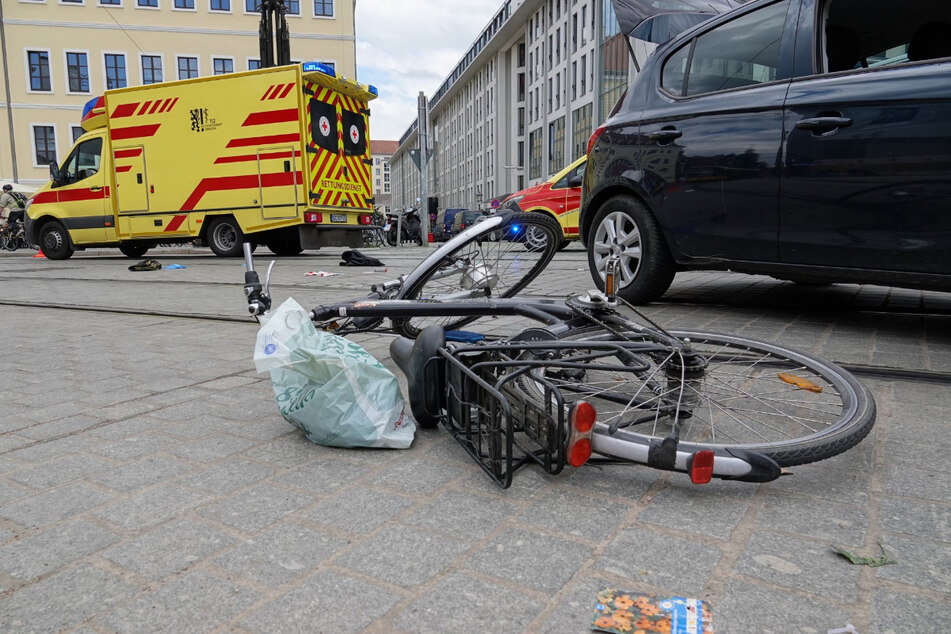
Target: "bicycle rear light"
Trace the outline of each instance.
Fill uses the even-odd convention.
[[[688,469],[690,474],[691,480],[694,484],[705,484],[710,482],[713,476],[714,458],[714,453],[709,450],[702,450],[694,453],[688,462]]]
[[[575,467],[579,467],[586,463],[591,456],[592,452],[591,438],[597,416],[595,408],[589,402],[581,400],[575,403],[572,408],[569,415],[570,429],[568,444],[568,463]]]

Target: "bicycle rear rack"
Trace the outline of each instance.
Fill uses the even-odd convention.
[[[499,487],[509,488],[514,472],[525,465],[536,464],[549,474],[557,475],[566,463],[565,416],[564,401],[556,389],[545,380],[534,376],[530,379],[543,387],[544,398],[537,403],[516,387],[516,382],[525,375],[527,367],[508,372],[510,368],[498,363],[503,350],[509,353],[519,348],[510,344],[495,346],[450,346],[438,350],[445,367],[445,410],[441,418],[443,425]]]

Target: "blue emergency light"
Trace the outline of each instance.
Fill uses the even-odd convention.
[[[319,72],[332,77],[336,77],[334,68],[326,64],[319,62],[303,62],[303,68],[304,72]]]
[[[95,97],[86,102],[83,108],[83,119],[93,109],[102,98],[103,97]]]

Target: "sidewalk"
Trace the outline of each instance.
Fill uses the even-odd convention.
[[[551,479],[533,470],[518,471],[510,490],[497,489],[454,441],[440,430],[420,430],[412,447],[404,451],[341,450],[312,445],[278,415],[269,380],[253,371],[252,354],[257,327],[245,314],[241,261],[157,250],[147,256],[187,269],[129,273],[131,261],[104,250],[57,263],[18,252],[0,254],[0,321],[21,325],[0,359],[6,404],[0,419],[0,630],[7,632],[586,632],[591,622],[597,593],[603,586],[710,600],[717,632],[825,632],[852,622],[860,633],[942,632],[951,618],[951,488],[947,481],[951,397],[943,383],[867,378],[880,412],[871,436],[845,455],[793,470],[793,475],[762,485],[722,482],[696,487],[684,476],[635,467],[582,468]],[[739,332],[803,348],[845,364],[930,371],[938,379],[951,372],[951,295],[850,286],[806,289],[759,277],[699,272],[679,275],[667,300],[643,311],[666,326]],[[370,283],[410,270],[423,253],[422,248],[373,250],[388,272],[338,267],[339,251],[278,260],[271,289],[279,299],[292,295],[305,306],[365,294]],[[528,294],[566,295],[590,286],[583,250],[563,250]],[[885,552],[898,563],[875,567],[854,565],[832,552],[832,545],[872,558]],[[386,336],[364,335],[355,339],[389,367]],[[310,270],[339,273],[327,278],[305,277]]]

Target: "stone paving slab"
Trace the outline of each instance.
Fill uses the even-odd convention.
[[[7,405],[0,417],[0,632],[588,632],[597,591],[604,586],[710,600],[717,632],[825,632],[852,622],[861,633],[941,632],[951,616],[951,514],[947,428],[951,406],[946,383],[868,378],[880,415],[869,437],[853,450],[764,485],[718,482],[697,488],[684,476],[625,466],[588,467],[551,477],[529,468],[518,472],[509,490],[497,489],[454,441],[438,430],[420,430],[408,450],[346,450],[315,446],[279,417],[268,378],[255,373],[251,358],[257,326],[243,317],[240,263],[185,252],[174,255],[186,270],[130,273],[127,260],[102,251],[59,262],[0,253],[0,322],[20,325],[0,363]],[[944,294],[859,287],[801,288],[766,278],[701,272],[679,275],[668,299],[643,311],[666,326],[730,330],[802,347],[841,362],[947,373],[951,368],[951,303]],[[348,270],[315,284],[303,271],[335,267],[339,253],[280,260],[274,290],[320,302],[364,289],[372,274]],[[589,286],[583,252],[571,246],[532,289],[556,296]],[[898,563],[877,567],[855,566],[832,552],[833,544],[870,558],[885,552]],[[422,249],[382,250],[389,273],[418,261]],[[354,338],[389,366],[388,336],[364,335]],[[51,308],[78,303],[109,309],[161,310],[166,316]],[[171,316],[200,304],[199,314],[233,321],[197,320]],[[492,328],[518,328],[517,321],[494,320]]]

